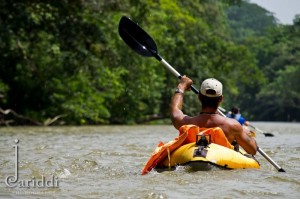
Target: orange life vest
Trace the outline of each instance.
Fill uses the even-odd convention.
[[[234,148],[234,146],[230,144],[230,143],[225,135],[223,131],[220,127],[208,128],[201,128],[195,125],[184,125],[180,127],[179,131],[179,135],[183,135],[186,131],[188,135],[183,144],[192,143],[192,142],[196,142],[196,138],[197,134],[204,135],[210,135],[210,142],[232,149]]]

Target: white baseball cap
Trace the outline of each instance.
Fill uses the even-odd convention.
[[[209,78],[209,79],[204,80],[201,85],[200,91],[202,95],[209,97],[218,97],[222,95],[222,83],[217,80],[213,78]]]

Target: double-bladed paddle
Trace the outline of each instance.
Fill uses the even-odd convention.
[[[119,26],[119,34],[126,44],[130,47],[137,53],[143,56],[156,58],[159,61],[173,74],[178,78],[182,78],[182,75],[175,70],[172,66],[161,57],[158,53],[157,47],[155,42],[148,33],[143,30],[143,29],[130,19],[128,17],[124,16],[120,19]],[[267,155],[262,149],[258,147],[257,151],[265,158],[280,172],[284,172],[286,171],[282,168]],[[191,89],[195,94],[199,94],[199,91],[192,85],[191,84]],[[225,117],[227,116],[222,112],[219,108],[218,110],[219,114],[220,114]]]

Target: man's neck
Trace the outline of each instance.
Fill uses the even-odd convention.
[[[206,108],[202,108],[201,112],[199,113],[202,114],[217,114],[218,113],[217,109],[208,107]]]

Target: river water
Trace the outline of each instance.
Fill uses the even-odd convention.
[[[275,137],[266,137],[261,134],[257,134],[256,139],[260,147],[276,162],[285,169],[286,173],[279,172],[259,154],[255,155],[261,164],[261,169],[227,170],[215,169],[211,171],[201,171],[193,172],[183,167],[179,167],[174,171],[159,172],[153,171],[143,177],[140,172],[144,164],[148,159],[159,141],[167,142],[177,136],[177,131],[171,125],[118,126],[57,127],[18,127],[0,128],[0,198],[150,198],[261,198],[300,198],[300,123],[252,123],[260,129],[273,133]],[[6,178],[15,175],[16,165],[16,152],[18,156],[18,180],[14,183],[7,184]],[[18,147],[18,153],[14,150]],[[18,144],[14,141],[18,139]]]

